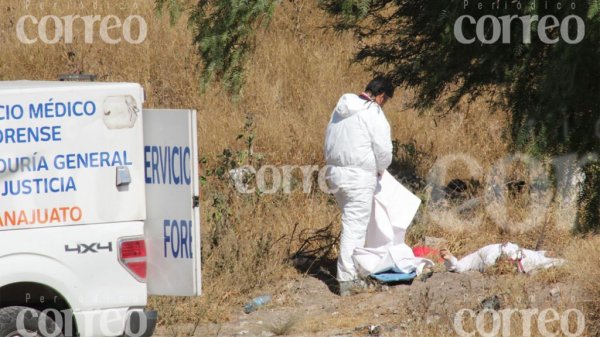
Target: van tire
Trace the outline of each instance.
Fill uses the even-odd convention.
[[[63,334],[55,322],[48,316],[35,309],[19,306],[13,306],[0,309],[0,337],[15,337],[19,336],[24,337],[63,337]],[[19,313],[24,310],[28,310],[24,314],[24,321],[23,325],[27,332],[22,334],[18,333],[17,320]],[[46,329],[39,329],[43,326]]]

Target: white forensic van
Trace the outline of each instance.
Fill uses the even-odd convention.
[[[145,309],[148,294],[186,296],[200,296],[200,234],[196,112],[188,110],[143,110],[144,94],[141,85],[128,83],[104,83],[12,81],[0,83],[0,336],[148,336],[152,334],[157,320],[157,313]]]

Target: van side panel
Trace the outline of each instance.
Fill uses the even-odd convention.
[[[112,223],[128,221],[143,221],[145,217],[145,198],[142,105],[144,98],[142,89],[138,84],[118,83],[101,83],[84,86],[77,83],[55,85],[26,82],[21,90],[16,91],[0,87],[0,231],[21,228],[33,228],[81,224]]]

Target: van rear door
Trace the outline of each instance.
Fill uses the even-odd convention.
[[[140,115],[144,99],[142,86],[134,83],[92,83],[14,81],[0,83],[0,230],[14,230],[75,225],[144,221],[145,211],[144,172],[142,146],[143,123]]]
[[[147,281],[149,294],[177,296],[197,296],[201,294],[200,236],[198,161],[196,110],[143,110],[146,196],[147,218],[145,228],[148,262]]]

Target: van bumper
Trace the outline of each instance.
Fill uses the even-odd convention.
[[[126,322],[125,329],[123,337],[149,337],[153,335],[155,328],[157,323],[158,315],[157,311],[153,310],[147,310],[135,309],[129,311],[128,316]]]

